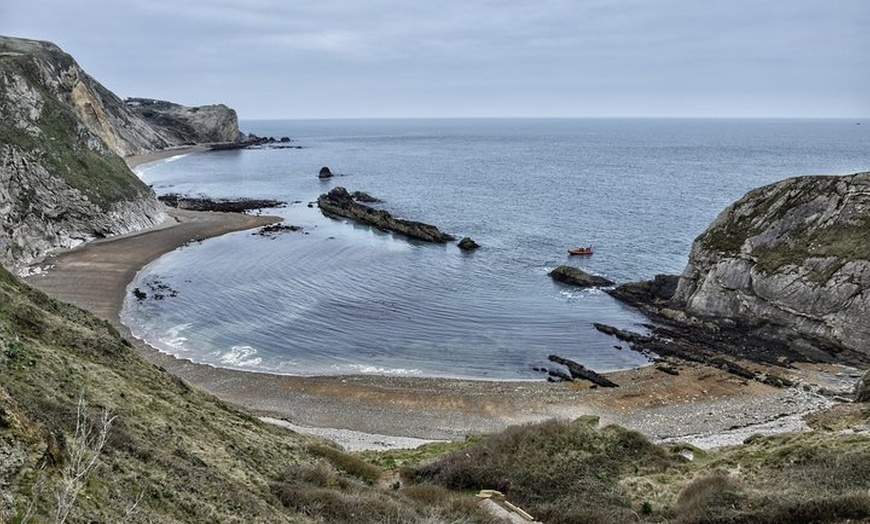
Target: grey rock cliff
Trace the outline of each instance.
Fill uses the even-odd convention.
[[[238,142],[243,138],[239,130],[238,117],[234,110],[222,104],[194,107],[189,107],[170,102],[143,98],[128,98],[125,102],[128,107],[154,127],[160,130],[178,144],[193,143],[215,143]]]
[[[52,250],[71,247],[91,239],[130,232],[159,223],[165,218],[165,207],[156,200],[152,191],[131,172],[119,155],[139,153],[172,145],[172,141],[128,110],[120,100],[85,73],[69,55],[50,43],[4,37],[0,37],[0,264],[13,270],[39,260]]]
[[[822,351],[851,351],[870,357],[870,172],[840,177],[811,176],[794,178],[753,190],[725,210],[693,244],[689,262],[668,305],[671,311],[679,311],[690,320],[748,327],[789,342],[793,348],[812,358]]]

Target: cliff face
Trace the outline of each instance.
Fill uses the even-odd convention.
[[[125,105],[153,126],[169,136],[179,144],[192,143],[211,143],[236,142],[241,139],[236,111],[222,104],[196,107],[189,107],[164,101],[140,98],[128,98]]]
[[[723,211],[707,230],[694,241],[687,267],[681,276],[670,305],[696,319],[753,328],[788,342],[797,350],[811,357],[818,352],[845,349],[870,357],[870,192],[870,172],[841,177],[810,176],[790,179],[754,190]]]
[[[127,109],[126,105],[82,71],[72,58],[51,43],[0,37],[0,264],[14,269],[38,260],[53,249],[72,247],[87,240],[129,232],[156,224],[165,219],[165,211],[152,192],[127,167],[119,156],[167,147],[175,143]]]

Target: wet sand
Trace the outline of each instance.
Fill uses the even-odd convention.
[[[594,388],[585,383],[550,383],[542,381],[506,382],[377,376],[297,377],[221,369],[171,357],[134,338],[118,318],[130,283],[140,269],[163,254],[194,241],[276,222],[277,218],[237,214],[170,210],[170,219],[160,227],[123,237],[98,241],[57,255],[40,266],[51,266],[25,280],[53,297],[78,305],[111,322],[149,360],[227,402],[264,417],[288,421],[298,426],[350,430],[378,435],[427,439],[461,439],[468,435],[497,431],[511,425],[553,418],[573,418],[588,414],[599,415],[604,423],[617,423],[640,431],[655,439],[718,434],[733,428],[762,424],[824,405],[827,400],[798,390],[784,390],[740,379],[718,369],[680,362],[680,375],[674,376],[649,367],[607,374],[620,388]],[[820,380],[815,367],[782,372],[803,382]],[[162,158],[158,155],[146,155],[128,163],[145,162]],[[188,151],[175,150],[163,153],[163,158]]]

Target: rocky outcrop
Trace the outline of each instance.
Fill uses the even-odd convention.
[[[606,278],[599,276],[590,274],[576,267],[565,265],[560,265],[548,274],[554,280],[566,284],[581,287],[604,287],[614,285],[614,282]]]
[[[734,330],[753,335],[754,339],[781,344],[808,360],[827,361],[870,361],[870,194],[870,172],[841,177],[810,176],[794,178],[753,190],[725,210],[693,244],[688,264],[670,298],[664,293],[643,298],[641,289],[617,289],[614,295],[634,303],[642,303],[647,310],[671,321],[704,326],[710,331]]]
[[[7,132],[24,133],[35,136],[40,128],[49,132],[48,126],[69,126],[71,119],[86,133],[78,136],[83,145],[94,149],[110,151],[123,157],[181,144],[146,122],[127,107],[123,101],[83,71],[73,58],[52,43],[0,36],[0,108],[3,112],[3,125]],[[57,104],[65,109],[59,115],[50,113]]]
[[[117,98],[82,71],[71,57],[52,44],[4,37],[0,37],[0,263],[7,268],[16,269],[40,259],[51,250],[72,247],[89,240],[133,231],[159,223],[167,215],[152,191],[133,174],[119,156],[172,145],[127,109]]]
[[[240,133],[237,114],[234,110],[222,104],[190,107],[166,101],[143,98],[128,98],[125,102],[127,107],[140,116],[153,127],[160,130],[178,144],[229,143],[241,143],[245,137]]]
[[[475,241],[469,237],[463,237],[458,243],[459,248],[464,251],[472,251],[480,248],[480,245]]]
[[[320,195],[317,200],[318,205],[324,215],[331,217],[343,217],[352,219],[361,223],[373,226],[384,231],[396,232],[411,238],[428,242],[443,243],[454,240],[451,235],[441,232],[437,227],[420,222],[396,218],[387,211],[370,207],[355,201],[350,193],[344,187],[335,187],[325,194]]]

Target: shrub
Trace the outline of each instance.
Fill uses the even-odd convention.
[[[356,456],[347,453],[337,448],[325,445],[314,445],[307,448],[311,453],[326,459],[336,468],[360,479],[370,484],[376,484],[380,479],[382,475],[382,471],[377,467]]]

